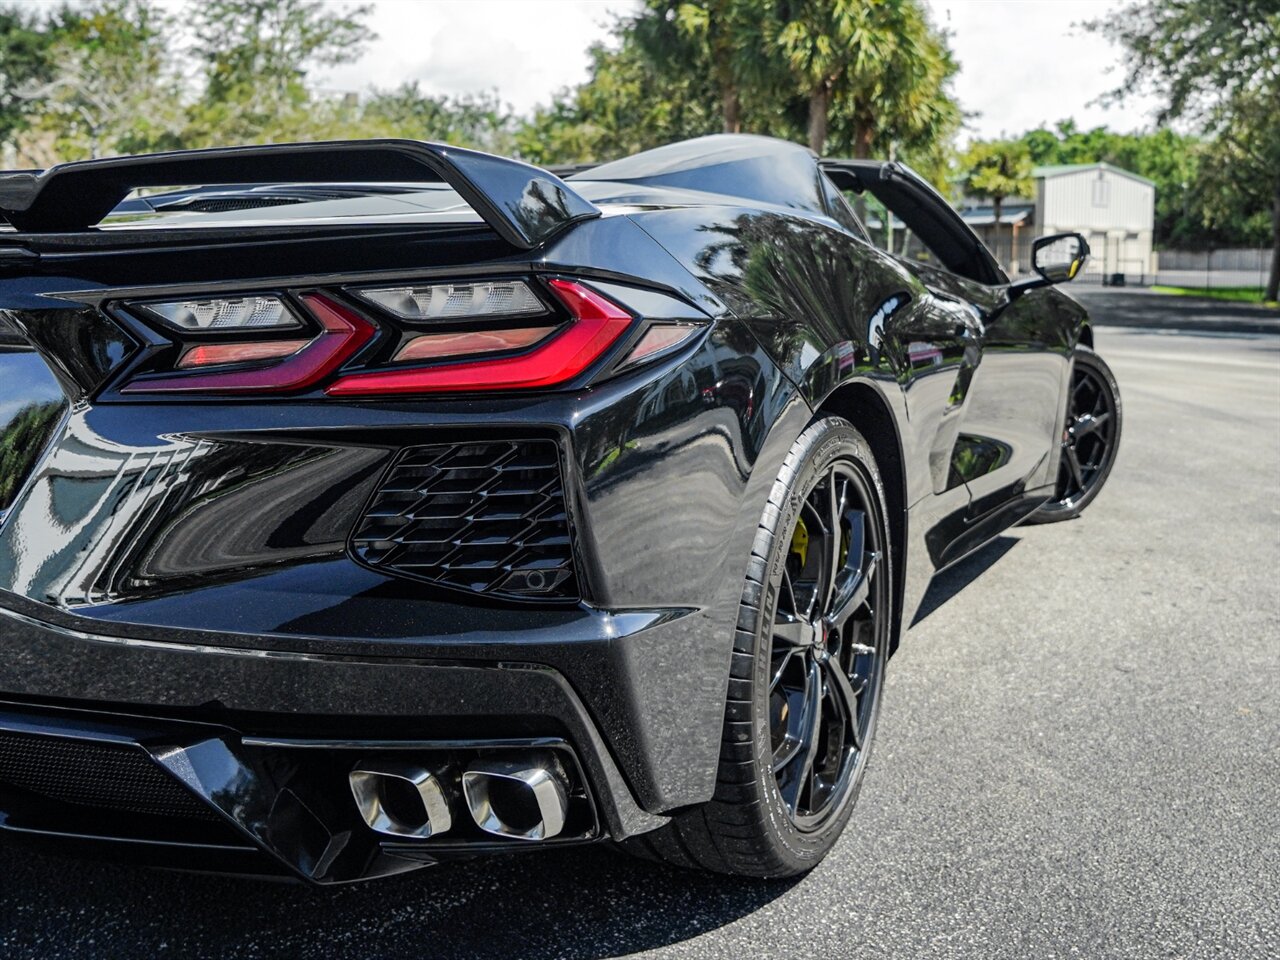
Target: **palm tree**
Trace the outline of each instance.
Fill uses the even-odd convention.
[[[1033,189],[1032,165],[1027,145],[1022,141],[1001,140],[997,141],[976,141],[970,145],[962,160],[964,190],[969,194],[990,199],[993,205],[993,242],[998,244],[1003,201],[1010,197],[1030,197]]]
[[[808,101],[808,142],[817,154],[825,150],[833,112],[852,126],[848,138],[854,157],[866,158],[889,143],[933,139],[959,119],[959,111],[945,87],[956,70],[944,35],[935,30],[919,0],[780,0],[772,4],[774,15],[765,28],[796,88]]]
[[[645,55],[655,64],[675,74],[689,70],[692,64],[705,63],[719,93],[724,133],[741,133],[743,122],[742,87],[758,75],[755,61],[758,55],[760,17],[763,8],[760,0],[646,0],[645,4],[633,21],[636,39]]]

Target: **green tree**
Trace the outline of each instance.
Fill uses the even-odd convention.
[[[690,70],[694,65],[704,65],[718,92],[724,133],[737,133],[742,131],[743,87],[760,78],[759,34],[762,0],[645,0],[644,6],[631,23],[630,33],[642,53],[661,72],[669,74]]]
[[[811,149],[820,154],[826,150],[832,126],[838,127],[840,150],[861,159],[896,148],[917,148],[948,139],[957,128],[961,113],[947,86],[957,69],[944,35],[934,28],[919,0],[775,0],[771,17],[766,18],[764,30],[792,78],[797,93],[808,101],[807,139]]]
[[[32,115],[36,112],[36,106],[30,98],[22,96],[22,91],[47,83],[53,77],[54,65],[49,55],[49,49],[55,38],[36,15],[26,8],[0,8],[0,144],[12,145],[16,134],[29,128]]]
[[[1030,197],[1033,190],[1031,154],[1025,143],[1019,140],[979,141],[972,143],[962,158],[963,182],[966,193],[991,199],[993,205],[994,237],[998,242],[1003,202],[1009,197]]]
[[[346,8],[309,0],[208,0],[193,7],[197,54],[206,63],[204,93],[192,109],[189,138],[198,143],[246,142],[307,137],[311,132],[312,94],[305,83],[310,70],[357,60],[374,35],[363,22],[372,10],[368,5]],[[332,108],[318,111],[320,121],[338,111]]]
[[[431,96],[422,93],[414,81],[388,91],[373,91],[362,104],[358,116],[348,119],[351,131],[347,136],[388,137],[404,137],[453,143],[501,153],[512,149],[515,118],[510,109],[495,93],[470,94],[457,97]]]
[[[179,145],[182,122],[180,84],[169,53],[171,21],[151,0],[104,0],[90,6],[61,8],[48,25],[50,69],[45,77],[22,88],[18,93],[36,107],[34,126],[51,137],[56,157],[65,160],[96,157],[106,154],[150,151]]]
[[[1208,204],[1211,210],[1245,202],[1270,211],[1273,254],[1265,298],[1274,300],[1280,297],[1280,3],[1272,0],[1147,0],[1130,4],[1107,17],[1087,24],[1089,29],[1103,33],[1124,48],[1126,76],[1112,96],[1120,99],[1137,89],[1157,89],[1166,100],[1160,119],[1186,118],[1214,136],[1208,150],[1209,168],[1230,172],[1230,186]]]
[[[1182,248],[1197,248],[1210,245],[1262,243],[1255,232],[1236,211],[1211,214],[1206,203],[1205,182],[1201,169],[1206,146],[1204,139],[1163,127],[1150,132],[1117,133],[1101,127],[1080,131],[1070,119],[1056,124],[1053,129],[1042,127],[1024,133],[1020,138],[1035,165],[1082,164],[1105,162],[1136,173],[1156,183],[1154,238],[1158,245]]]
[[[596,44],[590,48],[589,80],[573,89],[562,91],[548,107],[539,107],[530,119],[520,124],[514,136],[517,152],[531,162],[546,164],[602,161],[675,141],[717,132],[722,128],[720,95],[703,62],[697,59],[678,70],[647,55],[636,38],[636,20],[625,17],[614,26],[614,45]]]

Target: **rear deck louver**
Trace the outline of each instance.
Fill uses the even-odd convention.
[[[497,597],[571,599],[578,597],[557,445],[551,440],[514,440],[420,446],[404,449],[380,485],[351,542],[356,557],[373,568]]]

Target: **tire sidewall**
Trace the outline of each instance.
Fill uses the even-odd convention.
[[[1070,519],[1080,515],[1083,511],[1098,495],[1107,481],[1118,457],[1123,425],[1123,413],[1121,397],[1116,379],[1109,367],[1095,351],[1085,345],[1078,345],[1073,352],[1072,363],[1072,377],[1077,365],[1084,365],[1101,378],[1112,396],[1114,411],[1114,423],[1108,459],[1099,475],[1090,487],[1074,502],[1068,505],[1056,500],[1043,504],[1029,519],[1033,522],[1052,522]]]
[[[764,817],[778,854],[798,870],[810,868],[830,850],[848,822],[858,796],[877,725],[892,621],[892,561],[883,485],[867,442],[845,421],[827,417],[812,424],[798,440],[799,468],[789,483],[783,477],[777,482],[786,488],[776,525],[768,538],[766,574],[760,605],[754,611],[754,667],[752,676],[754,752]],[[769,688],[771,677],[771,625],[790,542],[804,499],[817,480],[838,460],[851,460],[875,498],[873,506],[883,561],[877,573],[888,586],[884,612],[876,611],[880,622],[878,642],[883,645],[866,740],[852,786],[841,810],[815,832],[802,832],[793,823],[783,801],[772,770],[772,749],[770,733]]]

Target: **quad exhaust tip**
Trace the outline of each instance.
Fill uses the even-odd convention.
[[[531,841],[547,840],[556,836],[564,829],[568,807],[567,779],[562,763],[549,751],[532,751],[517,758],[503,757],[484,758],[471,763],[462,774],[462,788],[470,814],[479,828],[496,836]]]
[[[452,825],[449,804],[439,778],[420,765],[396,759],[379,759],[359,763],[349,774],[349,782],[356,804],[367,825],[377,833],[404,838],[424,839],[445,833]]]

